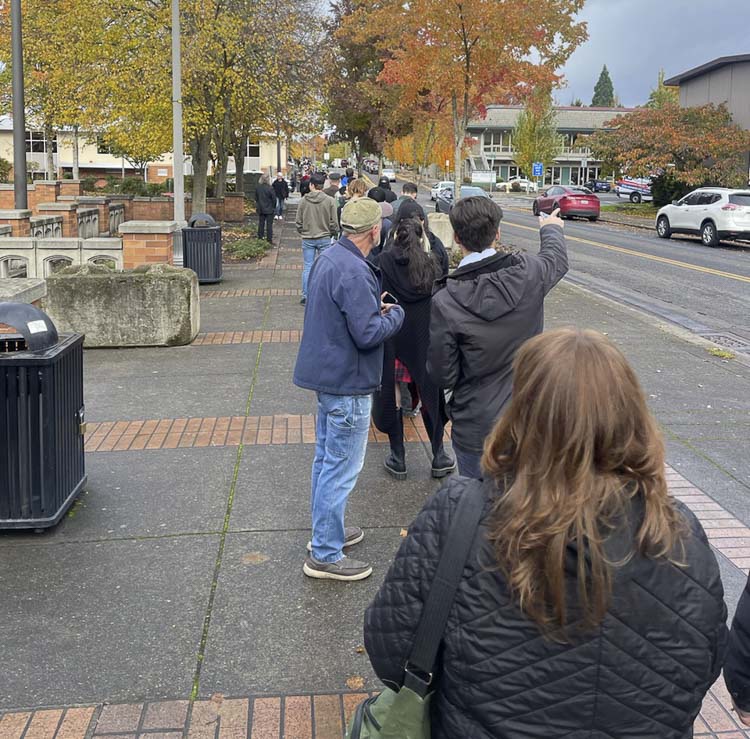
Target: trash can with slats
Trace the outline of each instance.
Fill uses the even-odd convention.
[[[59,336],[53,323],[43,312],[29,304],[0,303],[0,328],[6,326],[0,334],[0,529],[43,529],[57,524],[87,483],[84,455],[85,415],[83,391],[83,336],[76,334]]]
[[[183,265],[196,273],[200,284],[221,282],[223,276],[222,257],[222,229],[209,214],[196,214],[191,217],[188,226],[182,229],[183,241]]]

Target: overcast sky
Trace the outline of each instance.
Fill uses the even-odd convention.
[[[555,95],[560,105],[568,105],[573,98],[580,97],[585,104],[590,104],[594,87],[603,65],[607,64],[617,95],[625,106],[645,104],[651,89],[655,86],[659,68],[663,68],[668,78],[718,57],[750,52],[750,0],[588,0],[580,17],[588,22],[589,39],[575,51],[563,71],[568,85]]]

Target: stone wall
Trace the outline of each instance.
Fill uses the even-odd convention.
[[[450,222],[449,215],[444,213],[430,213],[428,216],[429,229],[440,239],[449,253],[453,249],[459,249],[455,243],[453,237],[453,229]]]
[[[68,266],[80,266],[89,263],[105,263],[119,269],[123,269],[123,247],[122,240],[118,238],[81,239],[75,238],[50,238],[40,239],[11,237],[0,239],[0,279],[10,277],[17,267],[25,266],[27,278],[46,278],[59,269]]]
[[[79,269],[66,269],[47,279],[47,295],[43,307],[61,333],[74,332],[84,334],[86,347],[178,346],[191,343],[200,329],[200,307],[198,279],[193,271],[164,265],[154,265],[130,271],[115,273],[105,268],[90,266]]]

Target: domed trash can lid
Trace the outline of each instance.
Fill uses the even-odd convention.
[[[54,324],[46,314],[31,304],[21,303],[1,302],[0,307],[0,324],[4,324],[14,329],[23,336],[28,351],[37,352],[42,352],[56,345],[59,340],[58,332]]]
[[[211,227],[217,225],[215,220],[209,213],[199,213],[193,215],[189,220],[188,225],[192,228],[196,227],[203,228]]]

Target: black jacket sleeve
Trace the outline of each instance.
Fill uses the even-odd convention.
[[[388,686],[395,689],[401,686],[404,668],[410,654],[415,634],[430,587],[438,565],[442,545],[449,531],[451,517],[464,486],[469,482],[465,479],[455,479],[445,485],[429,499],[410,528],[381,587],[365,615],[365,646],[376,674]]]
[[[565,238],[563,229],[555,225],[543,226],[540,232],[541,245],[539,253],[531,258],[539,261],[541,265],[543,285],[545,296],[563,278],[568,271],[568,258]]]
[[[441,267],[441,278],[448,274],[450,266],[448,253],[442,241],[435,234],[430,233],[429,239],[431,248],[437,257]]]
[[[741,596],[734,617],[729,638],[729,647],[724,666],[724,676],[727,687],[737,707],[744,712],[750,712],[750,577]]]
[[[438,292],[431,301],[431,313],[429,342],[426,367],[428,374],[432,380],[439,388],[446,389],[454,388],[458,380],[460,372],[460,358],[457,338],[450,327],[444,310],[442,298]]]

